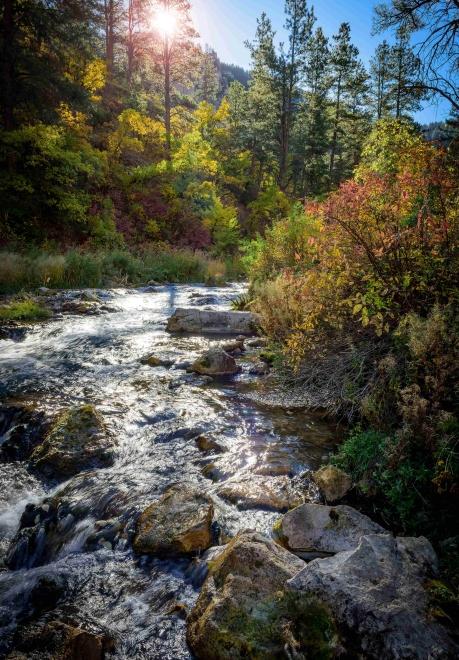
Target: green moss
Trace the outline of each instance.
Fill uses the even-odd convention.
[[[329,612],[325,606],[317,600],[308,596],[279,592],[274,596],[256,603],[249,608],[231,606],[226,609],[213,641],[216,649],[231,649],[232,657],[242,657],[254,660],[263,660],[268,657],[273,658],[284,658],[286,645],[309,660],[327,660],[333,656],[333,650],[336,644],[336,630]]]
[[[0,307],[0,320],[17,320],[30,321],[46,319],[50,317],[50,311],[41,305],[32,300],[26,299],[28,300],[14,301],[4,306]]]

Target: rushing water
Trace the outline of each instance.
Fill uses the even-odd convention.
[[[164,331],[167,318],[177,306],[209,306],[216,309],[227,309],[232,299],[244,289],[239,285],[211,289],[195,285],[158,287],[153,291],[125,291],[99,292],[117,311],[96,316],[65,315],[32,329],[22,341],[0,340],[0,392],[4,400],[33,402],[40,409],[52,413],[73,404],[92,402],[100,410],[117,439],[115,463],[109,468],[83,473],[57,486],[32,475],[24,462],[0,464],[0,551],[4,553],[15,534],[26,504],[65,500],[58,531],[48,539],[43,527],[35,555],[24,555],[14,571],[5,569],[0,574],[0,656],[10,649],[16,627],[33,617],[45,616],[109,634],[114,641],[114,658],[191,658],[186,645],[184,618],[171,613],[176,603],[192,606],[204,574],[202,560],[164,560],[135,556],[129,543],[138,512],[160,495],[168,484],[191,480],[215,498],[221,528],[227,536],[247,527],[269,532],[278,514],[260,509],[240,510],[216,497],[216,490],[224,480],[235,476],[289,474],[292,478],[317,465],[332,445],[333,435],[325,423],[304,412],[268,409],[254,403],[245,395],[256,383],[243,360],[243,372],[231,382],[209,384],[185,371],[185,364],[217,340],[199,336],[171,336]],[[49,579],[60,588],[60,601],[44,616],[33,603],[37,588]],[[212,432],[225,440],[229,450],[219,457],[205,457],[192,439],[201,432]],[[103,520],[114,524],[113,540],[100,545],[92,542]],[[142,356],[151,353],[174,361],[172,368],[152,368],[141,363]]]

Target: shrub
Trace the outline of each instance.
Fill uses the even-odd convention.
[[[50,316],[49,310],[35,302],[36,301],[25,299],[27,300],[22,300],[14,301],[6,305],[0,307],[0,320],[13,320],[30,321],[46,319]]]

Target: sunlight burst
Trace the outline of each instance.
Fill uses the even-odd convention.
[[[155,26],[160,33],[165,37],[172,37],[175,33],[177,29],[177,17],[176,13],[172,10],[163,8],[155,12],[154,18],[154,22]]]

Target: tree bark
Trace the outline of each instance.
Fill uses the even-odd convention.
[[[166,156],[169,161],[171,157],[171,70],[170,72],[171,64],[171,56],[169,39],[166,34],[164,41],[164,90],[165,112],[166,147],[167,152]]]

